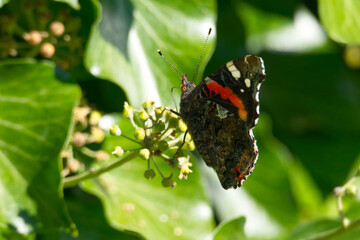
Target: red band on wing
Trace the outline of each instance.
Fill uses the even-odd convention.
[[[210,90],[210,96],[211,96],[213,91],[216,94],[220,94],[220,97],[225,100],[229,99],[232,104],[239,109],[238,112],[239,117],[244,121],[248,120],[247,119],[247,112],[243,103],[241,99],[233,93],[233,91],[228,87],[223,87],[218,83],[215,81],[211,80],[206,83],[207,88]],[[207,96],[205,89],[203,89],[206,95]]]
[[[203,90],[204,94],[205,92],[206,97],[209,97],[204,87]]]
[[[235,166],[235,170],[237,174],[236,180],[237,180],[240,184],[242,180],[245,180],[245,177],[241,171],[237,166]]]
[[[210,81],[206,84],[211,93],[212,91],[215,92],[217,94],[221,93],[223,91],[223,87],[219,84],[216,82],[212,80]]]
[[[239,117],[245,122],[247,121],[247,111],[243,109],[239,109],[238,112]]]
[[[229,97],[231,98],[229,98],[231,103],[235,106],[240,109],[245,109],[244,105],[243,104],[242,100],[235,95],[234,94]]]
[[[220,95],[222,99],[226,99],[225,100],[229,98],[232,94],[233,92],[230,88],[226,87],[224,88],[223,89],[223,90]]]

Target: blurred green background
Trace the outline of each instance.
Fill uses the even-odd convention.
[[[360,215],[357,172],[360,160],[360,2],[356,0],[273,0],[174,1],[162,0],[61,0],[56,1],[34,0],[0,0],[0,238],[5,239],[274,239],[327,239],[316,234],[329,230],[336,232],[333,239],[360,239],[358,219]],[[260,94],[261,116],[254,132],[259,148],[259,158],[253,173],[239,190],[223,190],[212,169],[207,168],[196,151],[191,154],[193,172],[187,180],[178,180],[175,172],[177,185],[174,189],[163,188],[159,176],[150,182],[142,176],[147,162],[136,159],[97,178],[85,181],[75,188],[63,189],[62,178],[64,170],[62,150],[72,146],[75,130],[73,110],[78,105],[87,105],[103,114],[99,127],[106,128],[112,124],[119,124],[124,134],[131,136],[133,131],[130,123],[121,116],[125,100],[138,109],[147,98],[155,100],[157,104],[174,107],[171,95],[171,88],[180,84],[179,77],[156,52],[158,48],[181,73],[193,74],[209,27],[213,28],[195,83],[199,83],[204,77],[228,61],[249,54],[261,56],[265,63],[267,77]],[[131,143],[107,134],[106,129],[104,141],[88,144],[89,150],[111,152],[114,146],[133,147]],[[344,228],[337,207],[337,199],[333,193],[334,187],[343,185],[349,180],[342,203],[351,228]],[[104,165],[74,148],[74,157],[81,162],[80,172]],[[168,176],[172,171],[165,163],[158,163]],[[175,97],[179,102],[179,93],[175,89]],[[115,161],[115,156],[106,161]]]

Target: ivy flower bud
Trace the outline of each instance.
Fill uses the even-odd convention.
[[[104,140],[105,134],[103,130],[99,127],[91,127],[90,132],[91,130],[91,138],[92,142],[100,143]]]
[[[43,44],[42,44],[40,48],[40,53],[43,57],[47,58],[51,58],[55,53],[55,48],[53,44],[47,42]]]
[[[115,156],[118,157],[122,157],[124,153],[124,150],[121,148],[123,147],[117,146],[113,149],[115,150],[111,153]]]
[[[124,102],[124,116],[127,118],[129,118],[133,116],[134,109],[127,103],[129,102]]]
[[[142,158],[144,160],[148,160],[150,156],[150,151],[148,149],[144,148],[145,149],[141,149],[139,153],[140,158]]]
[[[144,176],[145,178],[149,180],[153,179],[156,175],[155,171],[152,169],[147,169],[146,171],[145,169]]]
[[[165,122],[163,121],[159,121],[155,126],[155,130],[158,132],[162,132],[165,128]]]
[[[147,99],[147,101],[143,103],[142,107],[143,105],[143,109],[144,108],[147,110],[153,108],[155,106],[155,102],[152,100]]]
[[[179,120],[178,118],[170,117],[169,122],[169,126],[168,124],[169,128],[177,128],[179,125]]]
[[[179,160],[176,158],[172,158],[171,160],[170,158],[168,162],[170,167],[175,168],[179,166]]]
[[[357,188],[355,184],[351,184],[347,186],[346,186],[345,190],[345,194],[350,197],[351,197],[355,196],[357,192]]]
[[[145,136],[145,130],[143,128],[139,128],[137,129],[136,129],[134,133],[135,139],[140,141],[144,140]]]
[[[113,125],[115,126],[110,127],[110,134],[116,136],[120,136],[121,134],[121,130],[118,125]]]
[[[163,113],[163,108],[164,110],[163,106],[159,106],[161,107],[156,107],[155,110],[155,115],[158,120],[162,115]]]
[[[75,132],[75,133],[72,139],[73,143],[77,146],[84,146],[86,144],[89,137],[90,136],[86,133],[80,132]]]
[[[23,36],[23,37],[29,44],[33,45],[37,45],[41,43],[42,39],[41,33],[39,31],[35,30],[33,30],[28,33],[24,33]]]
[[[92,125],[98,125],[102,116],[100,112],[95,110],[90,113],[89,122]]]
[[[168,142],[164,140],[163,140],[159,142],[158,145],[158,149],[161,151],[166,151],[169,147]]]
[[[163,178],[162,183],[163,187],[168,187],[172,186],[173,181],[172,178],[173,174],[172,173],[169,177]]]
[[[100,162],[101,161],[105,161],[109,159],[109,155],[104,151],[102,150],[100,150],[96,152],[96,160]]]
[[[145,121],[149,119],[149,115],[147,111],[145,109],[141,109],[143,110],[138,114],[140,120]]]
[[[65,27],[63,23],[58,21],[57,21],[50,23],[50,31],[56,36],[60,36],[64,33],[65,29]]]

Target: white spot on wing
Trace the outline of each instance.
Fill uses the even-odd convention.
[[[250,79],[246,78],[244,81],[247,88],[248,86],[248,89],[251,85],[251,83]]]
[[[257,91],[255,95],[255,99],[258,103],[259,101],[259,92]]]
[[[259,57],[261,64],[262,70],[262,74],[265,74],[265,70],[264,61],[263,62],[262,58]]]
[[[235,71],[237,71],[237,69],[234,65],[230,65],[229,67],[228,65],[228,70],[232,72]]]
[[[229,61],[231,62],[226,63],[226,66],[231,73],[232,75],[235,79],[239,79],[241,77],[241,73],[240,72],[236,67],[236,66],[233,65],[233,61]]]
[[[236,79],[239,79],[241,76],[240,71],[236,70],[237,71],[231,71],[232,76]]]
[[[205,78],[205,83],[207,83],[212,80],[208,77]]]
[[[226,67],[229,68],[232,66],[233,66],[233,61],[228,62],[226,63]]]
[[[243,93],[244,91],[244,89],[239,89],[241,90],[239,91]]]
[[[260,107],[261,106],[257,105],[256,110],[257,114],[261,113],[260,112]]]
[[[257,86],[257,90],[259,91],[261,86],[261,84],[260,82]]]

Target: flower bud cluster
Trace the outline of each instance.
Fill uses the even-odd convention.
[[[35,1],[9,1],[5,15],[0,15],[0,27],[2,34],[0,34],[0,41],[2,46],[0,49],[0,58],[13,57],[38,58],[39,57],[54,60],[62,69],[67,69],[71,67],[82,63],[82,58],[84,49],[85,36],[78,33],[85,32],[85,25],[81,24],[81,12],[72,10],[71,7],[65,4],[55,3],[49,5],[49,1],[45,0],[39,0]]]
[[[109,154],[104,151],[100,149],[100,145],[103,141],[105,136],[104,130],[99,127],[99,123],[102,116],[100,112],[93,110],[87,106],[79,106],[74,109],[74,118],[75,124],[73,132],[69,144],[62,154],[63,164],[64,169],[62,175],[65,176],[72,173],[76,173],[84,169],[84,165],[82,160],[85,156],[86,159],[91,158],[97,161],[105,161],[109,159]],[[118,147],[114,150],[113,155],[120,157],[124,154],[124,150],[120,147]],[[119,129],[113,128],[112,131],[114,134],[112,135],[121,135],[120,127]],[[95,145],[99,145],[98,150],[93,150]],[[92,143],[92,150],[86,146]]]
[[[168,177],[165,176],[157,163],[157,159],[165,160],[172,169],[178,169],[180,173],[179,178],[187,179],[188,174],[192,172],[190,168],[192,164],[189,161],[189,156],[185,157],[180,157],[180,149],[194,150],[195,146],[190,134],[186,133],[187,129],[186,125],[175,111],[160,106],[156,106],[154,101],[148,100],[142,104],[142,109],[138,110],[131,106],[126,101],[124,104],[124,117],[130,121],[134,129],[133,134],[134,139],[130,139],[130,136],[125,136],[118,125],[116,125],[110,128],[110,134],[116,136],[121,136],[132,141],[136,141],[140,145],[140,149],[130,150],[124,150],[119,146],[114,147],[113,155],[120,158],[124,152],[138,151],[139,157],[147,162],[147,168],[144,172],[144,176],[149,180],[155,178],[157,172],[162,178],[162,184],[164,187],[175,186],[176,184],[173,179],[172,171]]]

